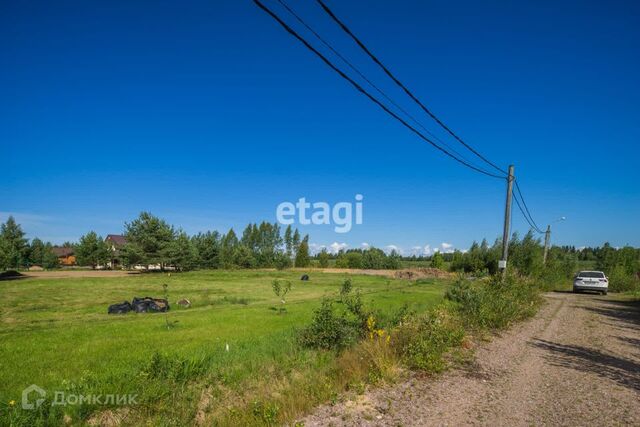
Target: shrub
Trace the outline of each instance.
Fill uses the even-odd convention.
[[[456,308],[464,321],[468,326],[483,329],[500,329],[509,326],[512,322],[529,317],[534,314],[540,301],[539,288],[528,280],[519,279],[512,275],[508,275],[505,279],[495,276],[488,281],[471,283],[460,278],[446,293],[445,297],[456,303]]]
[[[445,306],[440,306],[432,311],[410,321],[398,328],[393,337],[392,343],[396,350],[408,367],[431,372],[440,372],[446,368],[445,354],[462,343],[465,333],[460,320]]]
[[[341,297],[342,296],[348,295],[351,291],[352,289],[352,283],[350,278],[348,278],[344,280],[341,286],[340,293]]]
[[[444,266],[444,259],[441,253],[440,252],[436,252],[432,257],[431,259],[430,266],[432,268],[442,269]]]
[[[609,276],[609,290],[613,292],[635,292],[640,291],[640,281],[635,274],[628,274],[623,265],[616,265],[612,270]]]
[[[336,314],[331,300],[324,298],[320,307],[315,310],[311,324],[302,330],[299,336],[300,344],[306,347],[333,350],[342,350],[356,341],[358,334],[357,327],[343,315]]]

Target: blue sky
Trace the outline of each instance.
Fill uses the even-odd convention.
[[[0,8],[0,137],[3,162],[0,174],[0,220],[12,212],[30,235],[60,243],[95,229],[99,234],[117,233],[142,210],[149,210],[191,233],[209,229],[240,228],[249,221],[275,220],[276,205],[305,196],[309,201],[352,201],[356,193],[364,196],[364,223],[346,234],[336,234],[331,226],[303,226],[314,244],[394,245],[406,251],[418,246],[467,248],[474,239],[498,237],[503,221],[504,183],[463,168],[424,143],[365,99],[284,31],[250,1],[136,2],[32,2],[3,2]],[[437,114],[464,139],[502,167],[512,163],[533,215],[541,227],[563,215],[567,220],[554,226],[553,243],[580,245],[640,245],[640,143],[640,27],[640,2],[469,2],[385,1],[329,2],[369,47]],[[421,114],[311,1],[292,1],[288,3],[369,76],[416,116]],[[513,227],[524,234],[528,227],[515,209]],[[435,124],[422,115],[420,120],[435,132]],[[275,1],[264,2],[286,17]]]

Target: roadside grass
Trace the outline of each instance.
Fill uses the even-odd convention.
[[[337,297],[344,275],[312,272],[310,282],[299,282],[300,272],[260,271],[199,271],[179,274],[150,274],[104,278],[30,279],[0,282],[0,370],[3,380],[0,384],[0,424],[29,425],[60,424],[66,415],[74,424],[95,420],[111,410],[126,426],[147,423],[162,425],[197,423],[227,425],[268,425],[291,421],[319,403],[333,399],[342,391],[361,388],[364,384],[394,377],[399,367],[384,343],[364,341],[338,356],[334,351],[306,349],[299,345],[296,331],[308,323],[323,297]],[[361,290],[364,303],[383,317],[392,317],[407,303],[416,313],[423,313],[441,301],[448,282],[440,280],[414,282],[383,277],[352,275],[353,287]],[[174,326],[167,330],[164,314],[132,314],[117,316],[106,315],[108,305],[141,296],[161,296],[166,282],[172,308],[168,315]],[[55,391],[79,395],[136,395],[137,405],[127,407],[84,404],[50,407]],[[20,402],[21,391],[30,384],[36,384],[48,391],[47,400],[40,411],[24,411],[6,403],[12,401]],[[273,293],[271,284],[274,279],[290,280],[294,286],[287,296],[286,314],[279,315],[273,309],[280,301]],[[369,367],[360,367],[356,360],[366,354],[371,361],[381,361],[376,379]],[[188,298],[193,306],[186,310],[174,304],[180,298]]]

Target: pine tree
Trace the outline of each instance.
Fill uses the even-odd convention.
[[[138,262],[149,264],[159,264],[162,270],[169,260],[170,243],[175,239],[176,235],[175,229],[163,220],[147,212],[142,212],[137,219],[129,223],[125,223],[126,236],[129,244],[128,253],[131,259],[134,255],[141,258]]]
[[[98,265],[106,263],[109,259],[110,254],[107,245],[102,238],[92,231],[81,237],[76,249],[77,262],[80,265],[90,266],[95,269]]]
[[[34,265],[43,266],[44,262],[45,250],[45,245],[43,241],[38,238],[33,238],[30,245],[29,257],[29,261],[30,265]]]
[[[0,255],[0,257],[5,261],[1,261],[5,264],[5,268],[19,268],[24,266],[27,261],[28,245],[28,241],[24,236],[26,235],[22,230],[20,225],[16,223],[13,216],[9,216],[6,222],[0,226],[0,240],[4,241],[0,246],[0,250],[4,253]]]
[[[197,259],[197,253],[191,240],[184,231],[179,231],[175,239],[169,244],[169,264],[173,265],[177,270],[181,271],[193,269],[196,265]]]

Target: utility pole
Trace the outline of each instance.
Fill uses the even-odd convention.
[[[546,265],[546,263],[549,247],[550,240],[551,228],[549,224],[545,233],[545,239],[543,257],[543,265]]]
[[[504,224],[502,244],[502,258],[499,262],[499,269],[501,269],[504,275],[506,272],[508,253],[508,248],[510,233],[511,211],[514,175],[514,166],[510,165],[508,169],[506,204],[505,209]]]

